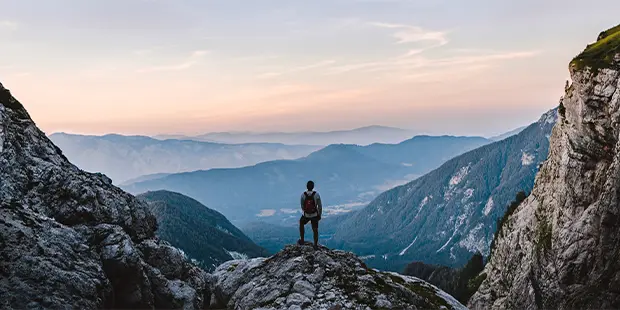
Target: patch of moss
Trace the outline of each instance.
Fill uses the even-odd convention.
[[[560,102],[558,110],[560,115],[564,118],[565,117],[566,109],[563,104],[563,102]]]
[[[600,33],[597,39],[597,40],[601,40],[613,34],[620,32],[620,25],[618,25],[614,27]]]
[[[235,271],[238,265],[239,264],[232,264],[228,267],[227,271],[230,272]]]
[[[481,273],[476,277],[470,280],[469,281],[467,285],[468,291],[470,294],[467,299],[468,299],[478,290],[482,283],[487,278],[487,274],[485,273]]]
[[[440,297],[439,297],[437,293],[433,288],[425,286],[420,283],[407,283],[405,286],[410,290],[420,296],[424,298],[435,308],[441,308],[442,306],[448,309],[454,309],[447,301]]]
[[[405,284],[405,280],[402,278],[398,276],[392,274],[388,274],[388,275],[392,280],[394,282],[403,285]]]
[[[549,223],[547,219],[541,217],[538,221],[536,249],[539,253],[542,250],[548,251],[547,250],[551,249],[552,243],[552,227],[550,223]]]
[[[374,279],[377,286],[377,290],[381,292],[381,293],[388,294],[392,292],[393,290],[393,288],[388,284],[380,277],[376,276]]]
[[[592,72],[595,72],[603,68],[609,68],[613,61],[614,56],[620,52],[620,25],[618,25],[601,33],[596,42],[587,46],[584,51],[577,56],[571,61],[570,66],[578,70],[581,70],[587,67],[591,68]]]

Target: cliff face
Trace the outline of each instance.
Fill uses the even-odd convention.
[[[210,277],[207,273],[187,262],[183,252],[153,237],[158,224],[145,204],[111,184],[111,180],[104,175],[86,173],[73,166],[60,151],[36,126],[20,103],[0,83],[0,308],[46,308],[57,309],[78,308],[82,309],[109,308],[202,308],[209,303],[210,295],[208,287]]]
[[[559,110],[560,117],[551,135],[549,156],[537,176],[532,193],[518,208],[503,227],[503,236],[498,239],[490,261],[484,271],[486,279],[469,303],[471,308],[479,309],[502,308],[536,309],[549,308],[620,308],[620,189],[620,146],[618,139],[620,126],[620,27],[602,33],[597,42],[591,45],[572,62],[569,68],[573,82],[562,99]]]

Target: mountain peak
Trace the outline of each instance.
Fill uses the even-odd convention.
[[[343,158],[348,157],[355,158],[366,157],[356,150],[357,145],[345,144],[332,144],[327,146],[308,155],[305,159],[310,160],[324,160],[338,158],[342,157]]]
[[[212,308],[225,307],[239,309],[366,309],[384,308],[465,309],[458,301],[436,287],[416,278],[381,272],[369,268],[352,253],[336,250],[330,250],[324,247],[315,250],[309,245],[289,245],[272,257],[230,261],[218,267],[214,273],[213,285],[214,297],[211,302]]]

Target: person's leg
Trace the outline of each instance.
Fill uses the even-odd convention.
[[[314,246],[317,247],[318,247],[318,238],[319,240],[318,225],[319,224],[318,220],[313,220],[311,224],[312,226],[314,241]]]
[[[304,227],[306,223],[307,225],[308,219],[302,215],[299,222],[299,227],[300,239],[298,242],[299,244],[303,244],[305,242],[304,237],[305,239],[305,229]]]

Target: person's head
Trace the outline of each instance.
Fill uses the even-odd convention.
[[[307,184],[307,190],[311,191],[313,190],[315,185],[313,181],[308,181]]]

